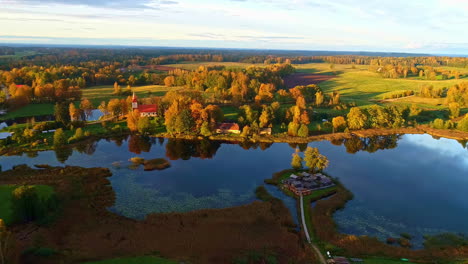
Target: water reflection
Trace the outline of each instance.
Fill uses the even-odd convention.
[[[260,150],[264,151],[273,146],[273,143],[244,141],[236,143],[220,141],[200,140],[170,139],[166,139],[165,152],[165,156],[171,160],[188,160],[191,158],[212,159],[222,145],[237,145],[246,150]],[[397,148],[397,142],[401,139],[402,135],[391,135],[389,136],[379,136],[364,138],[354,137],[347,139],[332,140],[331,143],[337,146],[344,146],[347,152],[354,154],[360,151],[372,153],[380,150]],[[128,146],[128,151],[137,155],[151,152],[152,147],[158,145],[164,145],[165,138],[157,138],[134,135],[127,136],[115,137],[103,140],[113,143],[120,148],[126,141]],[[72,148],[65,147],[60,149],[55,150],[57,160],[61,163],[65,163],[73,153],[73,149],[84,154],[90,155],[94,154],[98,145],[97,141],[86,141],[76,145]],[[298,149],[304,152],[308,145],[307,143],[290,143],[287,145],[294,149]]]

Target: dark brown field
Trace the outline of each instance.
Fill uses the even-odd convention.
[[[24,166],[11,171],[0,173],[0,184],[17,184],[16,180],[24,184],[46,184],[54,186],[60,198],[64,203],[64,211],[53,225],[42,227],[33,224],[19,225],[11,228],[15,235],[16,248],[12,263],[80,263],[86,261],[128,256],[138,256],[158,253],[164,257],[176,260],[186,260],[192,263],[232,263],[232,260],[249,252],[274,252],[280,263],[308,263],[314,260],[313,254],[303,243],[304,239],[292,228],[294,224],[288,210],[282,203],[254,202],[248,205],[216,210],[203,210],[185,213],[152,214],[142,221],[130,219],[111,213],[106,209],[114,203],[115,195],[107,178],[111,175],[109,170],[100,168],[88,169],[76,167],[54,168],[45,166],[37,171]],[[61,253],[57,256],[45,258],[34,256],[19,256],[21,252],[37,243],[40,237],[40,247],[54,248]]]
[[[160,71],[172,71],[176,69],[177,68],[161,65],[160,65],[153,66],[154,69]]]
[[[335,78],[335,76],[331,75],[314,74],[302,73],[296,73],[291,75],[284,77],[284,82],[288,89],[289,88],[293,88],[297,86],[303,86],[312,84],[316,84]]]

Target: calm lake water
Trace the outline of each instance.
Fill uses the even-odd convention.
[[[271,177],[273,173],[290,167],[291,155],[296,147],[304,150],[307,145],[292,145],[283,143],[248,145],[229,144],[220,142],[130,138],[126,139],[106,140],[82,145],[77,149],[56,153],[52,151],[25,154],[21,156],[0,157],[0,163],[5,170],[19,164],[73,165],[87,167],[109,167],[114,175],[110,178],[117,198],[114,206],[109,210],[123,215],[139,219],[152,212],[188,211],[206,208],[223,208],[250,203],[255,200],[254,191],[256,187],[263,184],[263,180]],[[415,244],[421,243],[423,234],[435,234],[443,232],[459,232],[468,233],[468,204],[465,197],[468,186],[468,149],[457,141],[446,139],[437,140],[428,135],[403,135],[330,142],[326,141],[309,143],[330,159],[329,174],[339,179],[356,197],[334,216],[341,232],[352,234],[376,236],[383,239],[406,232],[415,236]],[[135,169],[130,168],[129,158],[138,156],[149,159],[166,157],[173,166],[163,171],[144,172],[142,167]],[[273,186],[267,186],[268,190],[285,201],[297,223],[294,199],[286,196]]]

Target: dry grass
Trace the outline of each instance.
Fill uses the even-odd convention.
[[[107,169],[88,169],[75,167],[57,168],[50,168],[35,170],[25,167],[21,167],[16,170],[0,173],[0,184],[10,184],[16,181],[29,184],[41,183],[55,186],[59,196],[64,202],[64,212],[54,225],[42,228],[24,235],[25,226],[19,226],[14,229],[17,238],[25,236],[17,245],[18,252],[30,247],[36,236],[44,237],[44,247],[53,248],[68,253],[57,257],[61,263],[75,263],[120,257],[149,255],[157,252],[164,257],[177,260],[187,260],[193,263],[230,263],[235,258],[243,255],[248,252],[268,250],[277,254],[280,263],[288,263],[293,260],[297,263],[304,263],[312,257],[310,252],[303,246],[300,234],[290,230],[292,219],[287,208],[282,203],[273,205],[269,202],[255,202],[249,205],[217,210],[203,210],[186,213],[151,214],[143,221],[138,221],[113,214],[106,209],[114,204],[115,195],[107,178],[111,175]],[[47,263],[35,258],[29,263]]]

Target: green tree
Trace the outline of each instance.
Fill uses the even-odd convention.
[[[180,113],[176,118],[175,120],[174,129],[176,133],[185,133],[190,132],[192,127],[193,121],[190,111],[189,111],[185,109],[180,112]]]
[[[297,149],[296,151],[292,156],[292,158],[291,165],[293,169],[298,170],[302,168],[303,167],[302,163],[303,161],[299,154]]]
[[[358,129],[362,129],[364,128],[367,121],[367,117],[360,108],[356,107],[354,107],[350,109],[350,111],[347,116],[348,125],[349,129],[358,130]]]
[[[53,139],[54,147],[60,147],[66,144],[67,142],[67,138],[62,128],[58,128],[54,133]]]
[[[207,121],[203,121],[203,122],[200,129],[200,134],[206,137],[210,136],[212,135],[212,131],[211,131],[209,123]]]
[[[148,117],[144,116],[139,118],[137,128],[138,128],[138,132],[142,134],[146,134],[150,132],[151,126],[150,119]]]
[[[54,115],[57,122],[61,122],[62,124],[67,125],[70,121],[70,117],[67,105],[65,102],[60,102],[62,103],[56,103],[54,107]]]

